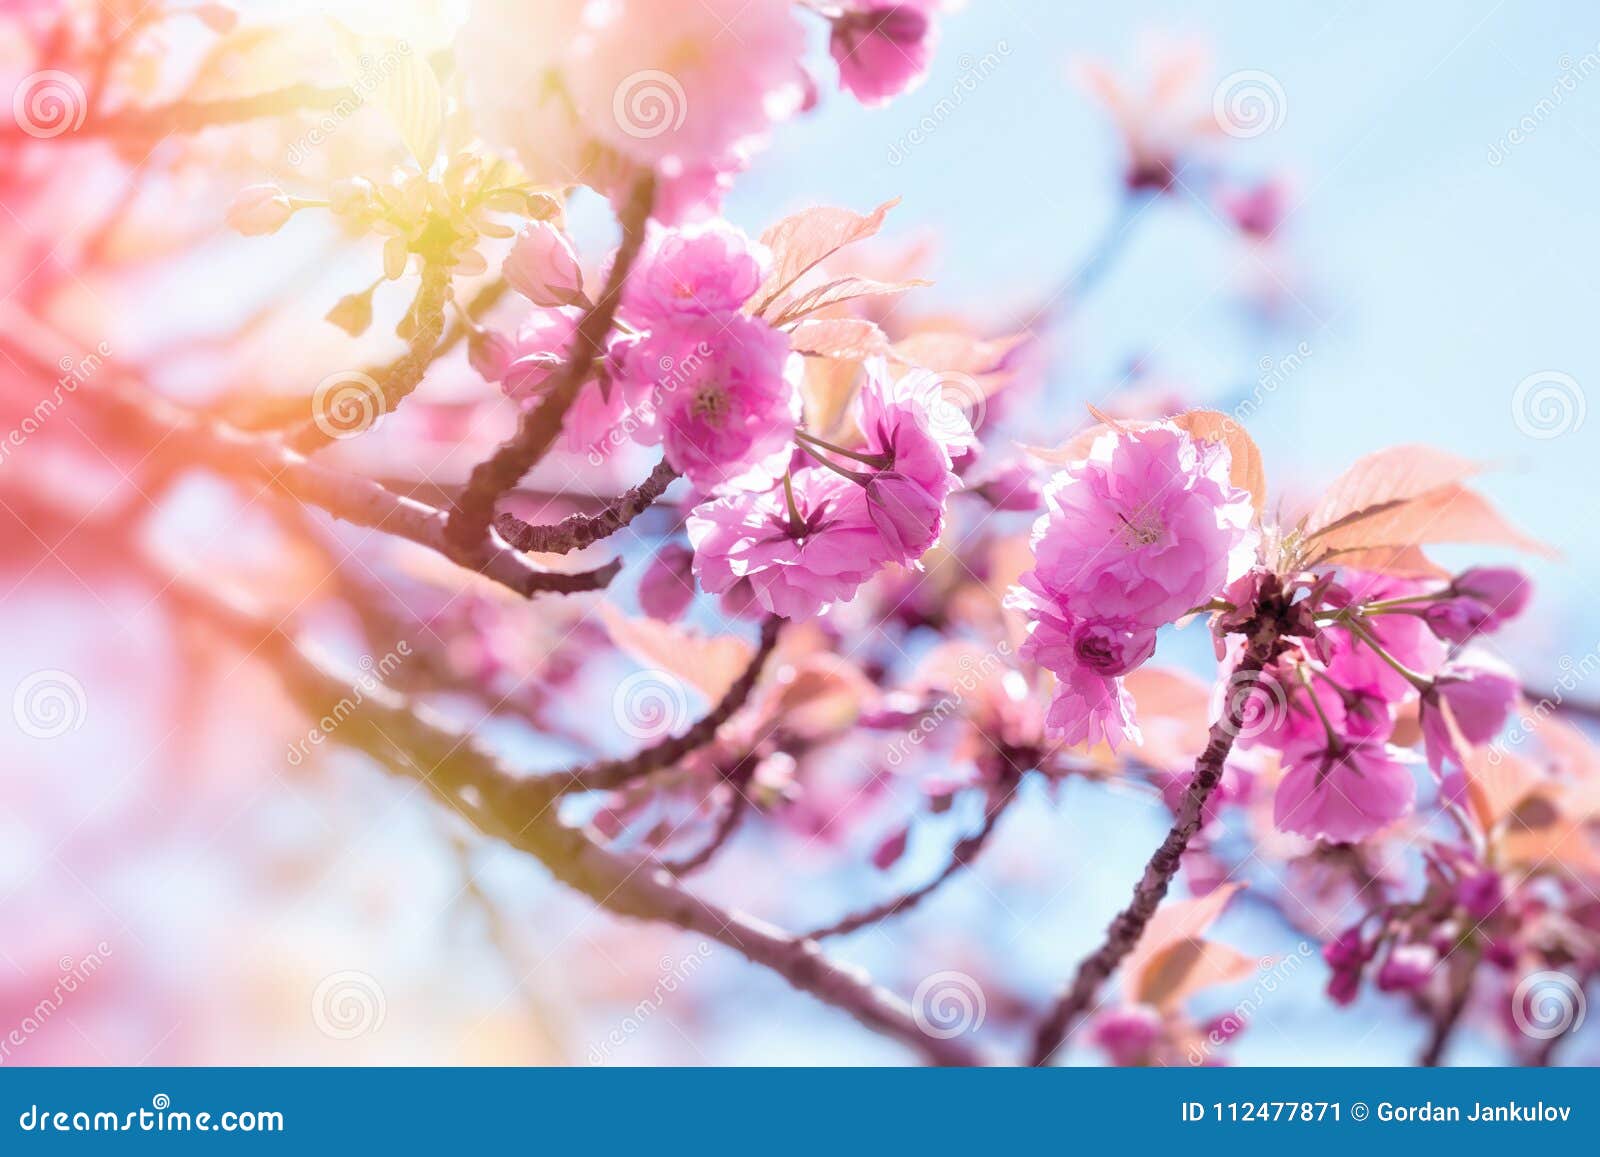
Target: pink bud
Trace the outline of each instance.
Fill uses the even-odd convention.
[[[1147,1062],[1152,1048],[1161,1036],[1162,1024],[1160,1012],[1146,1005],[1132,1005],[1110,1010],[1096,1018],[1092,1032],[1092,1040],[1106,1052],[1114,1064],[1121,1066],[1139,1065]]]
[[[868,513],[885,544],[906,562],[919,558],[937,541],[942,525],[943,505],[919,483],[898,471],[884,470],[873,475],[865,485]]]
[[[1438,963],[1438,953],[1431,945],[1412,943],[1397,945],[1392,949],[1378,972],[1376,982],[1379,989],[1388,992],[1411,991],[1421,987],[1427,980]]]
[[[574,247],[563,231],[546,222],[536,221],[526,226],[516,239],[503,265],[503,273],[511,287],[538,306],[553,307],[578,304],[584,300],[581,272]]]
[[[1110,677],[1126,674],[1146,661],[1156,648],[1156,633],[1152,629],[1113,622],[1082,621],[1074,628],[1072,642],[1074,655],[1081,664],[1099,674]]]
[[[497,382],[503,379],[516,356],[516,346],[508,337],[493,330],[481,329],[471,335],[468,342],[469,363],[475,371],[487,381]]]
[[[1460,879],[1456,889],[1456,900],[1469,915],[1480,921],[1487,919],[1497,911],[1503,902],[1504,894],[1501,878],[1498,872],[1486,870]]]
[[[876,868],[882,871],[889,870],[903,855],[907,847],[909,828],[903,827],[884,839],[873,852],[871,861]]]
[[[695,593],[695,582],[692,571],[693,552],[679,543],[668,543],[655,555],[640,581],[638,595],[641,608],[652,618],[665,622],[671,622],[681,618],[691,603]]]
[[[1438,637],[1449,642],[1464,643],[1475,635],[1496,630],[1524,609],[1530,596],[1530,587],[1525,576],[1515,568],[1472,568],[1459,574],[1451,587],[1452,597],[1430,605],[1424,612],[1424,619]]]
[[[244,188],[235,197],[227,212],[226,219],[229,226],[243,236],[256,236],[273,234],[289,220],[295,210],[288,196],[275,184],[259,184]]]
[[[1341,970],[1333,973],[1327,987],[1328,996],[1335,1004],[1346,1006],[1354,1001],[1360,990],[1361,975],[1360,971]]]
[[[864,10],[846,12],[835,19],[829,49],[839,68],[841,86],[866,105],[880,105],[912,86],[927,70],[931,50],[930,21],[914,4],[886,4]]]
[[[1323,946],[1322,955],[1327,964],[1336,971],[1359,970],[1370,957],[1371,950],[1364,940],[1360,923],[1347,929],[1334,939]]]

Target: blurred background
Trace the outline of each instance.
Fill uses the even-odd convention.
[[[1248,420],[1278,494],[1307,496],[1364,452],[1421,441],[1492,463],[1482,487],[1515,522],[1562,553],[1532,566],[1538,603],[1496,643],[1538,688],[1600,652],[1600,504],[1592,481],[1600,418],[1584,417],[1600,364],[1592,336],[1600,305],[1593,190],[1600,185],[1600,15],[1583,3],[1332,4],[1314,10],[1264,3],[1118,5],[977,0],[949,13],[927,82],[884,109],[864,110],[832,89],[832,65],[818,44],[819,107],[778,129],[725,202],[724,215],[753,234],[808,203],[867,208],[901,196],[884,234],[885,252],[926,249],[933,305],[1005,328],[1087,266],[1094,288],[1052,333],[1031,411],[1046,444],[1082,425],[1086,407],[1154,391],[1225,409],[1256,398]],[[43,738],[0,720],[0,1030],[33,1023],[3,1064],[426,1063],[905,1063],[906,1053],[697,939],[599,916],[523,858],[464,836],[421,794],[330,748],[299,767],[285,753],[302,729],[259,669],[235,655],[203,666],[137,583],[77,581],[64,538],[12,511],[0,567],[0,690],[19,688],[42,672],[70,673],[69,728]],[[371,261],[326,260],[329,235],[299,222],[264,245],[229,236],[219,225],[232,192],[255,179],[249,146],[218,139],[140,210],[146,228],[200,238],[185,264],[95,279],[67,263],[119,196],[120,167],[75,159],[72,183],[47,200],[0,197],[0,296],[28,295],[53,278],[95,311],[112,359],[174,351],[164,386],[206,400],[224,372],[259,390],[314,381],[342,356],[342,335],[318,320],[335,298],[370,281]],[[1052,800],[1033,783],[982,864],[911,914],[837,947],[903,993],[940,968],[984,975],[988,1014],[1001,1029],[1030,1015],[1093,944],[1167,823],[1148,800],[1071,785]],[[1266,130],[1213,143],[1240,191],[1270,181],[1283,218],[1268,238],[1252,237],[1220,208],[1214,181],[1128,202],[1122,144],[1106,111],[1074,78],[1073,61],[1100,61],[1137,89],[1171,52],[1207,54],[1188,103],[1203,118],[1220,77],[1264,73],[1278,92]],[[1231,1063],[1410,1063],[1422,1030],[1374,995],[1337,1011],[1320,998],[1322,962],[1275,923],[1242,906],[1219,926],[1223,939],[1253,955],[1301,959],[1228,1050]],[[859,845],[751,839],[698,885],[763,897],[758,914],[793,927],[824,919],[884,886]],[[175,530],[222,577],[262,564],[218,495],[186,490]],[[204,348],[288,288],[303,302],[223,355]],[[609,243],[610,216],[594,198],[573,205],[573,231],[586,255]],[[1456,1061],[1491,1063],[1505,1054],[1490,1031],[1463,1036]],[[895,867],[897,881],[938,866],[933,839]],[[0,464],[65,486],[23,445]],[[1163,651],[1207,671],[1209,641],[1196,636]],[[242,5],[249,15],[312,15],[338,5]],[[1585,1032],[1564,1059],[1593,1062],[1596,1034]],[[557,757],[534,743],[523,752],[535,766]],[[1225,1011],[1239,995],[1222,988],[1206,998]],[[5,3],[1,23],[37,5]],[[38,1007],[71,976],[69,996]],[[1446,565],[1485,555],[1439,552]]]

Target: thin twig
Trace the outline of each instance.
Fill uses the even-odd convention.
[[[585,384],[610,332],[628,274],[644,243],[645,229],[654,201],[654,178],[646,177],[638,182],[622,214],[623,237],[603,291],[581,318],[569,347],[567,365],[540,404],[522,414],[517,431],[486,460],[475,467],[464,490],[457,498],[449,517],[448,534],[458,545],[469,548],[486,538],[497,500],[539,462],[560,433],[566,413]]]
[[[1207,745],[1196,764],[1194,774],[1181,802],[1172,827],[1146,865],[1129,904],[1113,919],[1102,945],[1081,962],[1070,986],[1063,992],[1037,1031],[1029,1064],[1046,1065],[1078,1021],[1092,1005],[1100,988],[1138,943],[1148,923],[1163,900],[1179,868],[1188,843],[1201,826],[1204,806],[1220,781],[1227,756],[1243,724],[1248,702],[1247,695],[1228,695],[1223,718],[1211,727]],[[1232,679],[1247,681],[1265,666],[1258,654],[1246,654]]]
[[[644,481],[616,498],[600,514],[574,514],[553,524],[531,524],[509,513],[502,513],[495,519],[495,528],[508,543],[517,549],[531,552],[564,554],[582,549],[623,529],[653,504],[679,475],[664,459]]]

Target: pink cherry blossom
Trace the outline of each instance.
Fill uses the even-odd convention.
[[[641,607],[650,617],[666,622],[671,622],[681,618],[691,603],[695,592],[692,551],[678,543],[668,543],[659,550],[641,577],[638,594]]]
[[[1031,574],[1035,589],[1075,617],[1116,619],[1153,626],[1175,620],[1205,601],[1248,568],[1254,555],[1253,510],[1249,496],[1229,483],[1229,453],[1220,445],[1199,443],[1169,422],[1135,432],[1109,431],[1096,439],[1087,458],[1056,474],[1045,494],[1047,510],[1035,524],[1032,541],[1036,565]]]
[[[1513,568],[1473,568],[1461,573],[1452,584],[1450,597],[1427,607],[1424,613],[1425,622],[1439,638],[1454,643],[1464,643],[1479,634],[1493,632],[1524,609],[1530,595],[1530,588],[1525,575]]]
[[[929,6],[927,0],[896,3],[854,3],[834,19],[829,45],[830,52],[839,69],[841,86],[867,106],[883,105],[896,95],[914,88],[925,76],[934,47],[935,30],[926,10]]]
[[[1331,743],[1296,759],[1279,785],[1273,805],[1277,827],[1309,837],[1337,842],[1357,842],[1410,813],[1415,797],[1415,781],[1399,751],[1377,741],[1364,741],[1356,743]]]
[[[657,0],[617,0],[587,7],[564,76],[580,118],[594,136],[625,158],[673,173],[724,157],[743,140],[763,135],[771,123],[797,108],[803,93],[804,31],[789,0],[702,0],[690,5],[664,5]]]
[[[674,320],[736,313],[759,288],[771,256],[765,248],[725,221],[718,220],[695,226],[670,229],[653,228],[645,251],[630,275],[624,295],[624,309],[630,319],[648,328]]]
[[[584,299],[582,277],[575,249],[564,232],[547,222],[535,221],[529,223],[518,235],[504,263],[503,273],[510,287],[539,307],[576,306]]]
[[[791,619],[808,619],[823,613],[836,601],[848,598],[886,562],[880,535],[869,519],[862,487],[821,467],[806,467],[793,472],[791,509],[784,484],[764,492],[738,491],[699,506],[688,517],[686,527],[695,552],[694,572],[707,592],[724,593],[746,579],[756,600],[769,612]]]
[[[513,344],[513,356],[505,368],[500,386],[507,395],[527,408],[538,404],[568,359],[567,349],[576,331],[582,312],[573,307],[535,311],[520,327]],[[605,378],[584,384],[564,419],[562,445],[573,453],[591,451],[607,444],[607,434],[622,420],[628,408],[624,393]]]
[[[1448,766],[1463,768],[1467,752],[1462,750],[1457,738],[1474,747],[1490,742],[1501,732],[1520,695],[1520,680],[1508,666],[1488,656],[1478,655],[1467,659],[1453,660],[1441,667],[1434,679],[1433,691],[1422,695],[1420,718],[1427,759],[1434,771],[1442,774]],[[1446,706],[1453,726],[1443,717]]]
[[[883,470],[875,473],[865,483],[864,494],[870,518],[890,552],[900,561],[912,561],[920,558],[937,541],[942,529],[944,505],[920,484],[898,471]]]
[[[638,343],[619,363],[625,390],[641,398],[635,439],[647,444],[662,443],[669,464],[706,489],[735,479],[786,451],[799,415],[799,394],[789,372],[790,352],[787,335],[754,318],[734,315],[679,323]]]

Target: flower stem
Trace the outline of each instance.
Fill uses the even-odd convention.
[[[802,441],[802,447],[815,454],[814,446],[879,469],[886,469],[892,466],[893,462],[892,456],[888,454],[869,454],[840,447],[817,437],[803,430],[796,429],[795,436]]]

